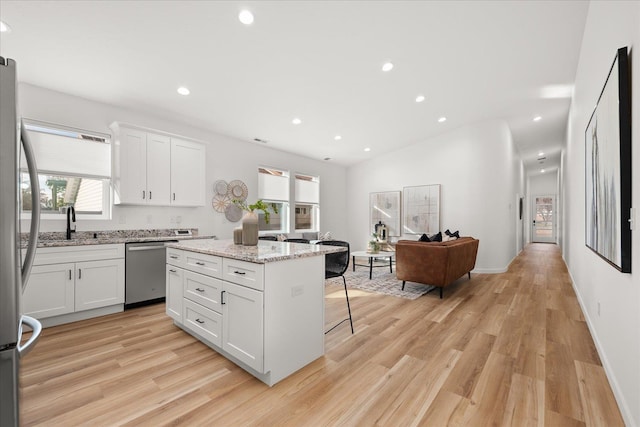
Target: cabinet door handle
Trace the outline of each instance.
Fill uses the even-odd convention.
[[[142,194],[142,199],[144,200],[146,197],[146,193],[143,189]]]
[[[169,269],[169,272],[173,273],[177,273],[177,271],[173,269]]]
[[[81,279],[81,271],[83,270],[79,269],[78,270],[78,279]]]
[[[204,321],[203,321],[198,318],[194,320],[200,324],[204,324],[206,322]]]
[[[72,270],[70,269],[68,270],[69,274],[69,280],[72,280]]]
[[[223,290],[222,292],[221,290],[221,305],[222,305],[226,304],[224,300],[224,293],[227,292]]]
[[[174,259],[178,259],[178,256],[174,255],[170,255],[170,258]]]
[[[195,290],[202,293],[203,292],[205,292],[205,290],[200,288],[196,288]]]
[[[201,266],[205,266],[205,263],[203,262],[197,262],[194,264]]]
[[[153,199],[152,198],[152,193],[153,192],[149,191],[149,200]]]
[[[245,273],[247,272],[234,271],[234,274],[243,275],[247,274]]]
[[[173,200],[175,201],[176,200],[176,196],[174,192],[173,194]]]

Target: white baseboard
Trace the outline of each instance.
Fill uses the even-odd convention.
[[[637,427],[634,421],[627,403],[617,381],[607,357],[596,332],[596,330],[589,315],[584,302],[578,289],[575,284],[576,283],[566,262],[563,255],[562,259],[568,271],[573,289],[576,295],[589,330],[595,345],[607,378],[612,388],[613,393],[620,410],[626,426]]]
[[[503,268],[477,268],[472,270],[471,273],[486,274],[497,274],[506,272],[508,270],[508,266]]]

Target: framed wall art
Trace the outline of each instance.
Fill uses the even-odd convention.
[[[629,70],[627,47],[618,50],[593,113],[585,131],[585,245],[623,273],[631,273],[631,230],[629,221],[631,204],[631,108]]]
[[[440,208],[440,184],[403,187],[403,234],[435,234],[439,232]]]
[[[370,232],[374,232],[376,223],[382,222],[387,228],[387,236],[401,236],[400,224],[401,220],[400,201],[400,191],[389,191],[387,192],[376,192],[370,193]]]

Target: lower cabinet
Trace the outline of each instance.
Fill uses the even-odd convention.
[[[23,306],[23,312],[28,315],[40,319],[74,312],[75,302],[75,263],[61,263],[63,264],[43,265],[36,265],[32,267],[27,287],[26,287],[22,298]]]
[[[44,319],[124,303],[124,282],[125,274],[124,245],[92,245],[46,248],[38,248],[29,280],[22,296],[23,312],[27,315],[40,319]],[[110,259],[99,259],[103,257]]]
[[[76,278],[75,285],[75,310],[78,311],[92,309],[122,303],[124,303],[124,284],[125,264],[124,259],[81,262],[75,265]]]
[[[223,321],[222,348],[229,353],[259,372],[263,372],[263,292],[230,283],[224,282],[223,298],[222,307]]]
[[[183,297],[183,282],[184,270],[167,264],[166,269],[166,314],[177,322],[182,323]]]
[[[197,273],[172,265],[167,265],[167,290],[166,313],[185,328],[199,336],[211,344],[220,348],[258,372],[263,372],[263,292],[216,278]]]
[[[166,313],[173,319],[175,324],[265,383],[271,386],[322,356],[324,352],[324,256],[296,257],[275,262],[261,263],[169,247],[167,251],[167,292]]]

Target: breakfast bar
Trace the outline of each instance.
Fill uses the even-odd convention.
[[[267,241],[259,241],[257,246],[234,245],[232,240],[217,240],[206,239],[167,244],[167,291],[166,314],[173,318],[175,324],[268,385],[273,385],[324,354],[324,257],[326,253],[341,251],[345,248],[310,244]]]

